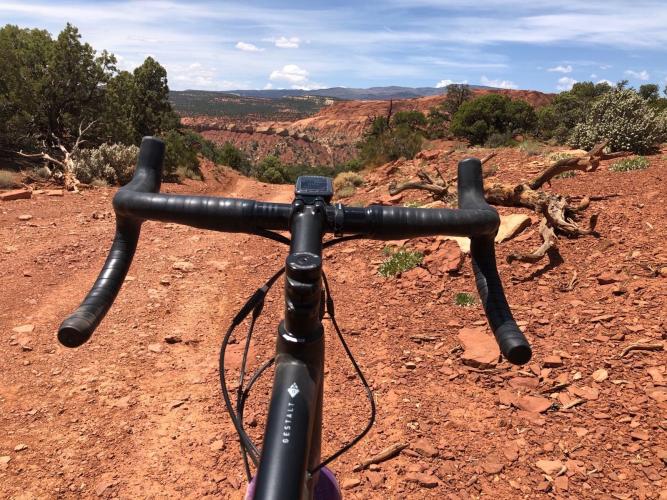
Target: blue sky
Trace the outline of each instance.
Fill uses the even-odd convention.
[[[570,88],[573,82],[629,79],[633,86],[649,83],[667,84],[667,0],[618,1],[614,0],[391,0],[363,2],[302,0],[191,2],[159,1],[41,2],[25,1],[0,1],[0,22],[47,29],[55,36],[68,20],[79,28],[85,40],[98,50],[107,49],[117,55],[121,69],[132,69],[150,54],[167,68],[171,89],[204,89],[219,90],[275,88],[365,87],[389,85],[440,86],[455,82],[555,92]]]

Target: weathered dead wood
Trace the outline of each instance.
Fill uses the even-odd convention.
[[[507,262],[511,263],[515,261],[533,263],[540,261],[548,252],[554,253],[558,253],[557,238],[553,229],[548,224],[546,217],[541,220],[539,228],[539,232],[543,240],[542,245],[534,251],[528,254],[523,254],[519,252],[513,252],[507,256]]]
[[[544,225],[540,225],[540,233],[543,238],[543,244],[531,254],[512,254],[510,261],[535,262],[548,255],[553,263],[557,253],[556,232],[570,237],[576,237],[594,234],[599,214],[593,214],[588,221],[588,227],[580,227],[579,220],[582,212],[589,208],[592,201],[614,196],[592,197],[585,196],[577,203],[572,203],[573,198],[543,191],[539,189],[551,181],[556,176],[568,171],[576,170],[590,172],[597,170],[602,160],[624,155],[627,153],[603,153],[608,141],[603,141],[591,149],[586,156],[560,159],[554,162],[543,170],[540,174],[530,181],[512,185],[484,179],[484,194],[488,203],[498,206],[529,208],[543,216]],[[389,194],[395,195],[406,190],[415,189],[429,191],[435,200],[443,200],[454,195],[456,178],[446,179],[436,167],[439,179],[435,181],[422,169],[418,173],[419,182],[411,181],[399,184],[392,183],[389,187]],[[493,151],[481,160],[483,165],[497,154]]]
[[[79,125],[78,135],[72,147],[68,149],[64,146],[60,138],[54,134],[51,135],[55,146],[60,150],[63,156],[62,160],[53,157],[48,152],[44,152],[32,154],[27,154],[22,151],[17,152],[20,156],[28,158],[40,158],[61,168],[62,181],[66,190],[75,192],[79,192],[79,188],[83,186],[76,177],[74,170],[74,163],[73,158],[85,141],[83,137],[97,121],[93,119],[85,128],[82,121]],[[48,149],[45,142],[43,144],[44,149]]]
[[[664,348],[663,344],[656,343],[654,344],[635,344],[625,347],[621,353],[620,357],[624,357],[628,354],[633,351],[662,351]]]
[[[363,461],[359,464],[354,467],[352,471],[356,472],[360,471],[366,468],[372,464],[377,464],[390,459],[396,456],[404,449],[409,445],[406,443],[396,443],[384,449],[375,455]]]

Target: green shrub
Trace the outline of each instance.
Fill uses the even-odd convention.
[[[466,307],[471,307],[475,305],[477,301],[474,295],[470,293],[466,292],[460,292],[456,294],[455,293],[454,302],[457,306]]]
[[[512,133],[493,133],[489,136],[485,142],[484,146],[488,148],[495,148],[507,146],[511,146],[517,143],[512,139]]]
[[[14,180],[14,174],[11,172],[3,170],[0,170],[0,189],[10,189],[21,186]]]
[[[163,178],[167,181],[171,181],[180,182],[187,173],[194,173],[200,176],[199,167],[199,160],[197,155],[197,151],[193,146],[193,136],[187,132],[183,133],[178,130],[170,130],[164,135],[163,139],[166,145],[163,174]]]
[[[417,115],[403,115],[397,112],[399,116],[398,123],[395,116],[390,127],[385,117],[375,118],[357,146],[360,163],[366,166],[377,166],[403,157],[411,160],[421,149],[423,141],[423,134],[421,126],[417,127],[418,119],[413,117]],[[423,119],[424,114],[419,113]]]
[[[78,180],[87,184],[91,183],[96,179],[102,180],[112,185],[125,184],[131,180],[138,157],[139,148],[133,145],[129,146],[121,144],[103,144],[96,148],[84,149],[77,152],[73,161],[74,173]]]
[[[577,148],[589,149],[603,140],[608,140],[607,148],[613,151],[631,151],[637,153],[646,153],[655,150],[658,145],[667,139],[667,121],[664,114],[656,114],[646,101],[630,88],[606,93],[596,100],[583,123],[578,124],[574,129],[569,139],[569,144]]]
[[[109,185],[107,181],[102,179],[93,179],[93,181],[89,184],[92,186],[100,188],[107,187],[109,187]]]
[[[394,277],[419,265],[423,260],[424,256],[421,252],[405,249],[401,249],[393,253],[391,250],[387,251],[391,254],[379,267],[378,270],[379,274],[385,277]]]
[[[513,100],[505,96],[497,94],[488,94],[463,103],[453,116],[450,126],[450,132],[456,136],[466,138],[473,144],[483,145],[492,134],[506,134],[512,136],[516,134],[534,131],[537,121],[534,109],[527,103],[520,100]]]
[[[539,142],[532,140],[528,139],[519,143],[518,147],[529,156],[534,156],[539,155],[542,151],[542,146]]]
[[[537,110],[537,128],[538,136],[544,140],[552,140],[560,144],[565,143],[573,128],[584,120],[592,105],[596,99],[612,90],[611,86],[606,83],[579,82],[574,84],[571,90],[562,92],[555,97],[551,104]]]
[[[643,170],[649,167],[649,161],[646,157],[642,156],[638,156],[634,158],[626,158],[618,161],[610,165],[609,170],[616,172],[624,172],[638,170]]]

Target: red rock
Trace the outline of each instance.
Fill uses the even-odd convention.
[[[497,456],[489,456],[481,465],[485,473],[490,474],[499,474],[504,469],[504,465]]]
[[[361,483],[360,479],[358,478],[350,478],[343,480],[341,483],[341,488],[344,489],[352,489],[360,485]]]
[[[575,395],[582,398],[589,400],[597,400],[599,397],[599,390],[594,387],[583,386],[581,387],[574,387],[572,390]]]
[[[649,440],[650,436],[648,432],[646,431],[637,430],[632,432],[631,433],[630,435],[633,440],[638,440],[645,441]]]
[[[412,444],[410,448],[418,453],[423,456],[431,458],[437,457],[439,452],[433,445],[424,439],[420,439]]]
[[[434,475],[415,472],[412,472],[405,475],[405,480],[409,482],[416,482],[421,486],[427,488],[433,488],[439,485],[439,481]]]
[[[482,369],[493,368],[497,363],[500,356],[500,352],[497,344],[493,336],[486,333],[484,329],[480,328],[464,328],[459,331],[458,336],[460,342],[464,349],[464,351],[461,356],[462,362],[466,365]]]
[[[604,285],[611,284],[627,280],[628,276],[624,274],[618,273],[604,272],[597,277],[598,284]]]
[[[508,383],[512,388],[519,389],[517,388],[534,389],[539,386],[539,379],[532,377],[515,377],[510,379]]]
[[[446,272],[451,274],[459,272],[465,260],[465,255],[461,250],[459,246],[456,242],[449,240],[443,242],[439,242],[437,249],[426,256],[423,262],[424,267],[428,269],[431,274],[437,275],[441,275]]]
[[[25,189],[21,189],[17,190],[7,191],[0,194],[0,200],[5,201],[11,201],[21,199],[30,199],[32,195],[32,191]]]
[[[552,406],[553,402],[547,398],[536,396],[519,396],[521,397],[516,397],[512,403],[515,407],[528,412],[538,413],[542,413],[548,410]]]
[[[535,464],[535,466],[542,470],[546,474],[552,476],[559,473],[564,467],[563,462],[556,460],[538,460]]]
[[[55,190],[46,190],[45,192],[46,196],[55,196],[60,197],[64,196],[64,191],[61,189],[57,189]]]
[[[549,356],[545,358],[543,362],[543,366],[546,368],[556,368],[561,367],[563,366],[563,362],[561,357],[557,355],[552,355],[554,356]]]
[[[569,487],[569,481],[567,476],[563,475],[562,475],[554,479],[554,485],[557,491],[567,491]]]

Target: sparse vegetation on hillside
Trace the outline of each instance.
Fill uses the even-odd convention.
[[[342,164],[333,166],[319,165],[291,165],[282,163],[280,159],[274,155],[270,155],[251,167],[248,174],[263,182],[278,184],[294,184],[300,175],[318,175],[335,178],[339,174],[343,172],[355,172],[361,170],[362,166],[358,161],[352,161]]]
[[[169,98],[176,112],[183,116],[223,116],[236,119],[274,120],[279,121],[293,120],[306,117],[316,113],[332,99],[328,97],[311,96],[307,98],[299,97],[287,97],[276,99],[240,96],[229,92],[187,90],[170,92]]]
[[[133,174],[139,149],[136,145],[108,144],[103,144],[98,147],[79,150],[73,161],[75,175],[82,182],[90,184],[96,181],[103,181],[110,185],[124,184],[130,181]]]
[[[347,171],[349,172],[343,172],[337,175],[334,180],[333,183],[335,195],[339,198],[345,198],[351,196],[356,192],[356,188],[363,184],[363,177],[355,172]]]
[[[414,157],[421,149],[424,137],[424,128],[427,122],[425,117],[422,113],[415,111],[409,112],[400,112],[389,119],[385,117],[376,117],[372,121],[362,140],[357,144],[360,162],[366,166],[375,166],[404,157],[410,159]]]

